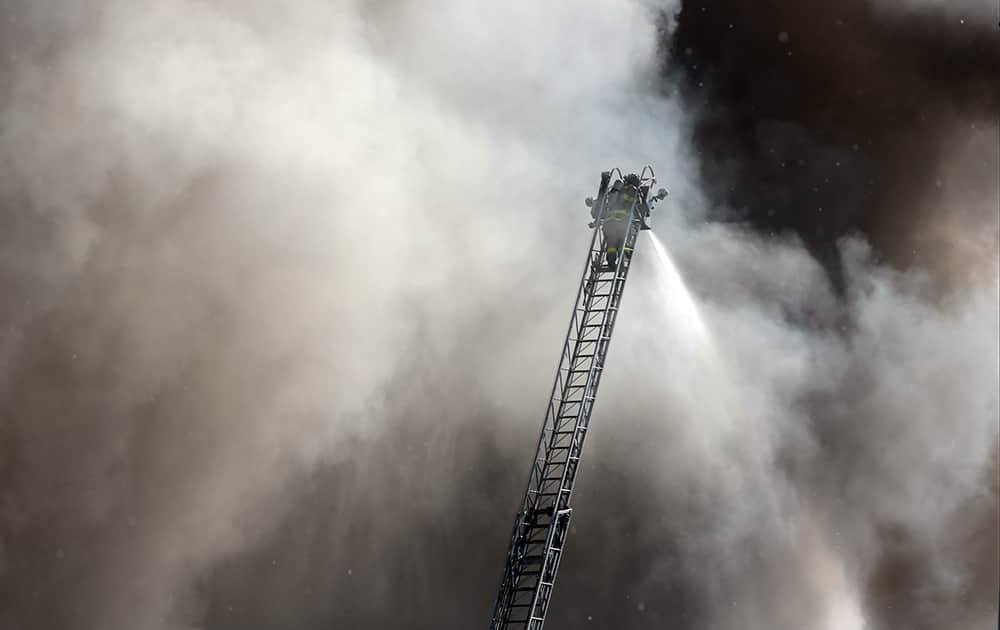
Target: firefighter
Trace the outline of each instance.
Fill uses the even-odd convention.
[[[641,203],[640,180],[636,174],[629,174],[622,180],[615,182],[608,194],[608,208],[603,227],[606,252],[606,259],[609,269],[615,269],[619,253],[624,247],[631,217],[632,207],[638,197]],[[592,216],[596,217],[600,204],[592,208]],[[626,249],[625,254],[631,253]]]

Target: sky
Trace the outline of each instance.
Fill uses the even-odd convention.
[[[602,169],[652,167],[670,194],[651,219],[671,263],[642,235],[573,497],[574,521],[546,627],[790,630],[986,629],[998,623],[998,234],[1000,219],[996,10],[984,1],[870,0],[779,2],[608,0],[554,3],[458,1],[99,0],[86,5],[8,0],[0,4],[0,612],[0,626],[22,629],[177,630],[485,627],[588,242],[586,196],[594,194]]]

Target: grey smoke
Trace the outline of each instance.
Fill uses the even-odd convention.
[[[587,239],[583,199],[607,165],[653,163],[672,194],[657,223],[699,308],[708,339],[687,335],[647,241],[642,243],[579,482],[573,538],[552,612],[551,627],[671,627],[855,629],[987,627],[996,620],[997,554],[997,210],[995,121],[968,121],[941,173],[940,207],[924,213],[912,236],[937,254],[931,268],[891,269],[872,259],[861,235],[842,241],[848,295],[837,298],[820,266],[795,239],[702,222],[706,209],[686,142],[689,113],[657,91],[655,6],[644,2],[588,2],[542,10],[532,3],[242,2],[129,3],[106,0],[83,11],[46,3],[8,3],[4,31],[0,263],[0,627],[91,628],[467,627],[485,621]]]

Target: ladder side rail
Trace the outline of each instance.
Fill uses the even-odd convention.
[[[583,303],[583,317],[579,317],[575,339],[572,339],[573,349],[570,355],[570,370],[580,371],[586,362],[588,374],[590,370],[597,350],[587,357],[583,350],[588,344],[596,344],[598,340],[588,339],[584,328],[590,324],[590,316],[595,310],[594,304],[596,287],[600,285],[599,273],[595,272],[592,263],[591,272],[584,280],[584,284],[593,285],[589,294],[585,295]],[[573,420],[586,400],[587,392],[586,380],[582,386],[584,390],[579,400],[566,394],[565,390],[572,388],[580,389],[581,385],[569,378],[560,397],[555,417],[567,420],[571,418],[566,414],[568,405],[578,405],[577,413],[573,415]],[[549,444],[555,447],[559,438],[553,434]],[[599,252],[604,247],[591,250],[591,259],[593,262],[595,252]],[[569,422],[557,423],[559,430]],[[603,235],[599,242],[604,245]],[[580,362],[583,357],[585,362]]]
[[[624,266],[620,268],[621,277],[616,281],[617,287],[614,293],[616,299],[616,309],[610,309],[605,313],[606,317],[602,327],[602,332],[606,342],[602,347],[598,357],[601,362],[600,369],[595,370],[591,396],[585,398],[587,409],[581,409],[580,419],[581,423],[580,429],[585,432],[589,426],[589,422],[603,370],[605,360],[610,347],[610,341],[624,292],[624,288],[631,265],[631,259],[624,260]],[[626,241],[626,246],[635,244],[640,230],[640,218],[633,218],[630,227]],[[582,437],[579,446],[582,450]],[[572,482],[569,486],[572,492]]]
[[[502,628],[514,624],[532,630],[541,630],[551,597],[567,534],[572,510],[569,506],[585,439],[611,339],[641,222],[637,215],[638,199],[633,201],[621,254],[609,280],[601,280],[602,261],[607,245],[603,230],[608,204],[608,194],[599,197],[599,210],[570,321],[528,480],[528,486],[514,524],[507,560],[491,622],[491,628]],[[542,552],[532,557],[542,560],[537,571],[525,572],[527,553],[533,549]],[[526,608],[527,618],[511,620],[513,607]],[[567,445],[560,442],[570,420],[574,425]],[[546,492],[546,485],[555,481],[553,472],[558,475],[559,483],[556,493]],[[518,603],[519,592],[531,594],[530,603]],[[581,385],[573,373],[585,371],[586,377]],[[589,338],[586,330],[597,328],[597,339]],[[620,170],[616,168],[608,172],[622,179]],[[583,387],[580,399],[570,393]],[[589,344],[594,345],[589,355],[582,350]],[[599,295],[602,283],[608,285],[605,294]],[[545,530],[544,540],[532,537]],[[521,578],[529,578],[523,587]]]
[[[638,200],[634,200],[630,208],[629,225],[613,275],[606,303],[601,311],[600,334],[591,360],[581,405],[577,411],[574,429],[563,467],[558,491],[552,508],[554,514],[569,509],[569,502],[574,485],[586,430],[592,411],[592,403],[595,399],[613,327],[631,260],[629,252],[633,251],[638,223],[635,219]],[[540,574],[543,582],[546,576],[551,576],[550,582],[539,584],[536,588],[531,608],[531,619],[537,620],[537,629],[542,626],[561,556],[561,548],[555,548],[553,541],[558,525],[554,519],[549,523]],[[599,273],[592,269],[591,279],[599,279]],[[585,314],[591,309],[585,307]]]
[[[616,263],[611,294],[618,300],[609,299],[609,303],[602,316],[601,337],[604,342],[602,351],[595,352],[594,361],[590,368],[584,400],[595,400],[617,313],[631,261],[631,256],[627,255],[629,245],[634,246],[638,232],[639,221],[636,216],[637,201],[631,207],[629,226],[623,245],[623,250]],[[533,630],[541,630],[543,625],[562,552],[562,546],[554,549],[554,539],[557,527],[554,518],[548,532],[540,577],[551,576],[544,593],[542,588],[537,588],[531,610],[533,618],[537,618],[537,625],[531,625]],[[556,499],[555,511],[570,510],[570,501],[578,466],[572,462],[574,451],[571,447]],[[586,410],[581,405],[571,444],[576,450],[576,461],[579,461],[593,405],[587,405]],[[536,613],[534,609],[542,608]],[[589,391],[590,397],[585,396]]]
[[[539,569],[539,579],[534,591],[530,607],[529,626],[530,630],[541,630],[543,625],[558,565],[558,559],[561,554],[561,544],[557,546],[555,538],[560,526],[560,513],[566,513],[567,519],[570,513],[565,501],[567,472],[576,467],[574,459],[578,457],[577,445],[579,440],[579,417],[586,402],[595,365],[593,357],[588,368],[588,378],[585,382],[584,397],[574,416],[574,429],[570,439],[565,461],[561,462],[559,484],[551,507],[553,516],[548,525],[543,549],[541,555],[542,563]],[[592,269],[589,280],[599,273]],[[574,355],[578,354],[578,350],[582,342],[578,341]],[[586,306],[584,313],[589,313],[590,309]]]
[[[615,299],[615,308],[606,313],[607,318],[603,323],[601,330],[604,342],[595,353],[601,362],[601,369],[596,375],[596,379],[593,385],[593,395],[587,399],[591,407],[587,410],[586,419],[588,423],[593,404],[596,399],[596,392],[603,372],[603,368],[610,345],[610,341],[620,308],[626,281],[631,265],[630,257],[621,271],[621,280],[616,280],[617,286],[613,292]],[[634,249],[641,226],[641,219],[635,215],[635,209],[633,205],[633,214],[625,245]]]
[[[512,591],[516,577],[514,573],[518,560],[515,556],[524,521],[528,516],[528,509],[532,509],[537,500],[533,501],[531,497],[532,482],[537,474],[539,482],[544,476],[544,466],[539,470],[538,462],[543,448],[545,435],[552,409],[552,402],[562,376],[562,366],[568,361],[572,364],[572,355],[568,356],[569,338],[575,327],[579,330],[577,312],[577,307],[580,303],[584,285],[593,267],[592,255],[596,245],[603,245],[603,220],[608,202],[606,193],[598,200],[600,208],[590,242],[582,276],[583,280],[579,285],[558,368],[549,399],[549,403],[529,475],[527,486],[520,511],[515,518],[508,553],[508,562],[498,588],[498,597],[494,607],[494,614],[491,624],[501,621],[498,616],[509,616],[509,611],[504,615],[507,600],[512,598]],[[585,296],[584,303],[590,299]],[[566,382],[562,383],[564,390]]]
[[[580,349],[586,343],[582,335],[583,328],[591,311],[589,309],[593,299],[591,295],[585,295],[583,301],[578,298],[577,308],[581,302],[586,306],[582,317],[578,318],[575,338],[571,350],[566,349],[570,360],[568,369],[575,370],[579,368]],[[579,387],[578,381],[574,381],[572,377],[567,377],[560,398],[560,404],[556,408],[556,418],[551,426],[546,429],[551,431],[557,424],[561,430],[568,422],[559,422],[558,418],[564,415],[567,398],[566,391],[571,387]],[[560,469],[560,481],[562,477],[561,470],[568,463],[560,458],[556,459],[550,456],[546,462],[538,489],[540,490],[543,483],[551,483],[551,474],[554,468]],[[550,450],[558,446],[559,437],[552,431],[546,444],[546,449]],[[602,251],[604,242],[603,233],[597,240],[601,247],[591,248],[591,253]],[[593,273],[584,276],[588,283],[593,277]],[[537,496],[533,507],[538,508]],[[592,263],[593,257],[589,255],[588,260]],[[542,482],[543,478],[549,481]]]
[[[592,401],[596,399],[597,390],[609,345],[614,322],[620,303],[620,298],[624,291],[624,287],[631,261],[631,257],[628,253],[634,245],[637,221],[636,214],[637,200],[633,200],[630,210],[629,226],[623,243],[621,255],[618,257],[612,280],[612,285],[607,305],[602,314],[601,331],[589,371],[583,401],[576,417],[577,423],[573,437],[574,441],[580,429],[580,421],[584,414],[584,405],[588,400]],[[586,411],[587,421],[592,408],[588,405]],[[565,470],[561,486],[565,485]],[[569,508],[568,504],[560,507]]]
[[[555,502],[543,507],[539,505],[545,485],[552,482],[553,473],[558,469],[560,481],[562,471],[569,462],[560,458],[555,458],[549,453],[540,474],[533,502],[520,514],[518,533],[520,539],[522,526],[525,534],[530,534],[532,530],[540,530],[544,528],[547,532],[552,526],[558,526]],[[558,417],[563,415],[566,409],[567,392],[574,382],[570,377],[563,382],[563,389],[560,393],[560,404],[556,409],[556,417],[547,428],[552,433],[546,447],[547,452],[554,448],[559,438],[552,429],[558,424],[560,430],[566,423],[558,423]],[[579,316],[571,351],[569,345],[569,335],[564,350],[564,356],[568,357],[570,364],[567,369],[577,369],[580,350],[583,344],[580,340],[587,313],[583,317]],[[592,240],[592,245],[588,253],[588,264],[593,262],[592,253],[603,251],[604,241],[602,232],[600,237]],[[542,570],[541,566],[532,586],[532,596],[540,587]],[[544,556],[544,541],[538,541],[528,546],[540,547],[538,556]],[[513,571],[519,570],[521,564],[516,557],[511,557]],[[549,523],[537,524],[538,516],[547,516]],[[516,574],[509,585],[514,588],[519,584]],[[583,304],[588,305],[591,301],[590,296],[584,295]],[[535,518],[525,523],[525,517],[530,512]],[[581,303],[579,291],[575,308]],[[600,242],[598,247],[592,246],[595,240]],[[592,274],[582,276],[589,280]],[[543,513],[552,510],[552,515]]]
[[[586,320],[586,310],[581,318],[575,307],[581,303],[588,304],[592,298],[583,292],[584,281],[579,286],[568,332],[564,340],[563,351],[547,409],[536,452],[536,464],[544,454],[543,465],[532,469],[533,475],[529,477],[528,491],[525,495],[522,507],[526,509],[537,507],[539,489],[549,467],[552,462],[551,451],[556,427],[559,423],[558,419],[565,407],[566,391],[573,382],[571,371],[579,356],[579,342],[580,332]],[[602,232],[597,225],[591,240],[591,251],[595,250],[594,243],[603,246],[604,239]],[[588,278],[587,270],[585,266],[583,278]],[[531,489],[535,489],[535,497],[531,496]],[[591,258],[588,254],[588,266]],[[563,376],[564,369],[568,374]],[[555,398],[558,391],[559,397]]]
[[[616,277],[616,286],[612,292],[614,299],[614,308],[607,311],[601,329],[601,337],[603,342],[595,353],[600,360],[602,369],[597,373],[597,380],[594,384],[593,394],[589,399],[592,405],[596,397],[596,392],[607,354],[610,348],[610,341],[620,307],[628,272],[631,266],[631,258],[628,259],[624,267],[620,267],[620,278]],[[633,250],[640,230],[641,220],[636,213],[636,204],[633,204],[629,230],[626,236],[625,247]]]
[[[608,201],[606,195],[600,200],[601,206],[599,215],[600,219],[595,227],[583,274],[579,285],[569,330],[563,344],[563,359],[559,366],[560,377],[563,370],[570,371],[574,370],[581,354],[580,349],[583,345],[583,331],[590,313],[594,297],[592,292],[588,294],[584,290],[584,286],[597,276],[594,270],[594,256],[604,251],[605,242],[602,227]],[[557,417],[565,410],[566,390],[571,386],[575,387],[572,376],[568,375],[563,381],[561,391],[556,387],[559,383],[558,377],[554,385],[547,413]],[[541,438],[545,438],[545,432],[551,430],[555,422],[549,424],[547,414]],[[559,405],[554,405],[557,390],[559,393]],[[582,316],[577,312],[582,310]]]

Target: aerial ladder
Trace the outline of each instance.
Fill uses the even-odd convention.
[[[662,188],[650,201],[649,190],[656,180],[651,167],[645,166],[638,178],[638,194],[633,194],[625,225],[624,238],[620,236],[622,226],[608,224],[611,207],[622,198],[615,196],[627,183],[618,167],[603,173],[596,199],[586,199],[595,219],[585,264],[525,492],[516,516],[490,624],[490,630],[524,629],[541,630],[550,603],[557,571],[562,557],[572,512],[570,502],[592,411],[639,231],[648,228],[646,221],[650,202],[665,199],[667,192]],[[608,247],[619,250],[609,265]]]

